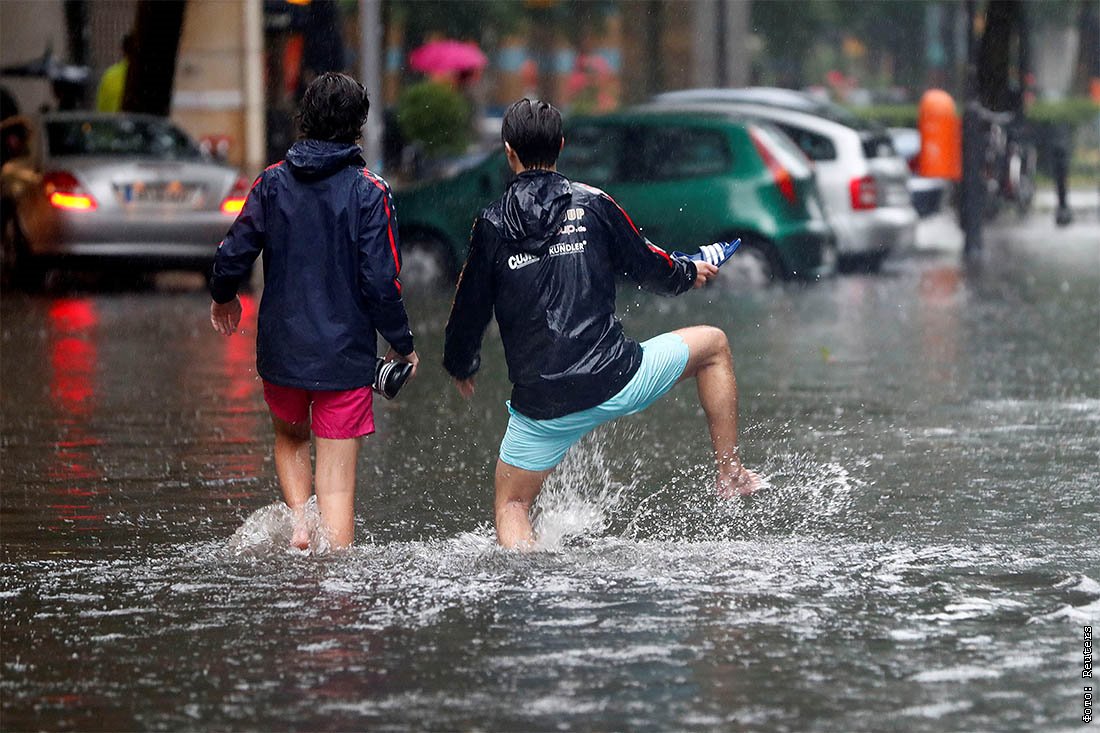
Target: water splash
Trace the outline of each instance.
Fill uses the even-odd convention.
[[[296,523],[292,511],[284,502],[276,502],[254,511],[234,533],[227,543],[227,550],[234,555],[242,557],[258,558],[281,552],[300,555],[325,554],[332,549],[322,523],[315,496],[311,496],[305,507],[305,519],[309,532],[309,550],[300,550],[290,545]]]
[[[533,511],[533,525],[537,538],[537,548],[543,550],[561,550],[571,539],[602,535],[609,529],[615,511],[635,487],[634,483],[626,484],[615,481],[598,435],[594,434],[588,436],[570,450],[561,464],[548,478],[535,504]]]
[[[547,481],[535,505],[533,525],[538,539],[537,549],[555,551],[603,536],[614,536],[629,540],[709,541],[839,530],[847,526],[853,498],[866,484],[855,468],[802,453],[774,455],[756,468],[766,486],[752,496],[725,499],[715,493],[715,468],[711,461],[672,467],[672,474],[654,478],[644,474],[645,470],[667,471],[671,466],[651,464],[662,452],[655,450],[651,440],[637,442],[651,447],[647,455],[633,454],[612,461],[605,452],[605,445],[624,443],[623,427],[609,426],[578,442]]]
[[[704,541],[738,539],[805,532],[809,530],[831,531],[843,528],[854,496],[866,483],[845,466],[835,462],[823,462],[804,453],[770,456],[761,466],[755,467],[765,481],[766,487],[752,495],[728,499],[717,496],[714,489],[714,466],[708,463],[689,467],[673,476],[667,484],[641,499],[623,530],[623,536],[633,539],[657,539],[669,541]]]

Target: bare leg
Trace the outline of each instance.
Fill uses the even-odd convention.
[[[741,465],[738,453],[738,398],[731,353],[727,338],[722,330],[709,326],[696,326],[675,331],[689,347],[689,360],[680,381],[690,378],[696,379],[700,404],[705,413],[718,467],[717,488],[719,494],[726,497],[742,494],[749,494],[759,488],[761,482],[758,476]]]
[[[348,547],[354,539],[354,497],[359,439],[329,439],[316,437],[317,464],[315,481],[318,504],[322,520],[334,548]]]
[[[505,548],[528,549],[534,544],[534,537],[529,516],[531,505],[538,494],[551,470],[539,471],[530,471],[513,466],[498,460],[495,473],[495,520],[498,543]]]
[[[309,534],[304,515],[304,508],[312,492],[312,474],[310,456],[310,430],[308,422],[290,423],[272,416],[275,433],[275,458],[276,472],[283,494],[285,502],[294,514],[294,530],[291,544],[300,549],[307,549],[309,545]]]

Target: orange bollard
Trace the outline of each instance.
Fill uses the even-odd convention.
[[[962,173],[961,156],[961,123],[952,97],[945,91],[938,89],[930,89],[923,94],[918,107],[918,127],[921,139],[921,148],[916,167],[921,176],[936,178],[944,178],[959,182]]]

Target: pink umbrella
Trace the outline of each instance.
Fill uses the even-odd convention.
[[[459,72],[478,71],[484,69],[488,62],[487,56],[473,42],[462,42],[451,40],[439,40],[429,42],[413,51],[409,58],[411,68],[415,71],[431,75]]]

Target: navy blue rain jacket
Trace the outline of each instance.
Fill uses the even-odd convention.
[[[693,261],[672,258],[642,236],[623,210],[603,191],[571,181],[556,172],[533,170],[519,174],[501,199],[483,211],[475,222],[468,257],[459,282],[445,336],[444,367],[454,378],[467,379],[479,370],[482,336],[494,312],[498,323],[513,388],[511,408],[533,419],[550,419],[596,406],[623,389],[641,366],[640,344],[626,337],[615,314],[616,276],[621,273],[651,291],[671,295],[691,289],[697,275]]]
[[[242,210],[217,251],[209,288],[215,302],[231,302],[258,255],[263,252],[264,287],[258,313],[257,370],[261,377],[276,384],[313,390],[342,390],[368,386],[373,380],[376,355],[376,330],[400,354],[412,353],[414,346],[398,278],[401,265],[398,233],[392,197],[387,182],[366,169],[358,145],[306,139],[293,144],[284,161],[267,168],[253,185]]]

